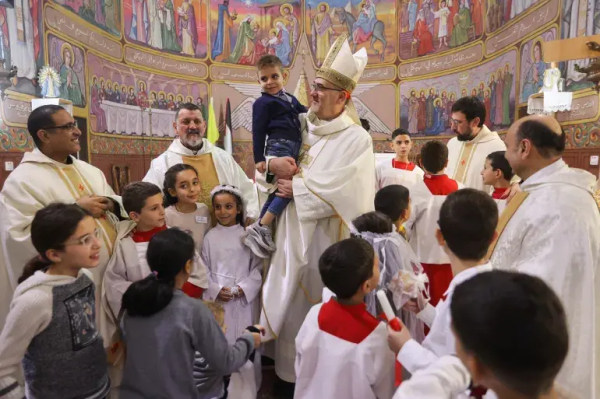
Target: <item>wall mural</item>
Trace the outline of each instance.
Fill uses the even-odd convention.
[[[255,63],[264,53],[279,56],[289,75],[285,88],[290,92],[305,95],[333,40],[345,33],[353,50],[366,48],[370,61],[353,96],[360,115],[369,121],[377,150],[389,149],[387,139],[396,127],[402,126],[422,140],[432,136],[445,140],[452,135],[448,122],[451,105],[461,96],[474,95],[482,99],[488,111],[486,122],[493,130],[504,131],[526,103],[528,96],[540,90],[546,65],[542,60],[541,43],[545,41],[600,33],[600,9],[594,1],[568,0],[113,0],[15,0],[15,8],[0,7],[0,58],[19,69],[17,76],[0,84],[7,97],[2,97],[0,129],[3,150],[23,151],[28,146],[9,138],[25,127],[29,97],[42,95],[36,79],[39,69],[47,63],[59,72],[61,96],[73,102],[75,116],[87,119],[91,153],[145,154],[163,149],[174,135],[171,126],[175,108],[184,101],[198,104],[205,115],[212,95],[219,128],[223,129],[225,102],[230,99],[234,124],[234,153],[251,172],[251,105],[261,91],[256,81]],[[590,86],[574,68],[576,61],[559,63],[569,91],[578,91],[573,111],[560,116],[561,123],[569,126],[569,146],[598,146],[599,97],[586,89]]]

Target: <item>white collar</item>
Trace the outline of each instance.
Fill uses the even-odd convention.
[[[206,138],[202,139],[203,143],[202,148],[196,152],[195,152],[184,146],[181,142],[179,138],[176,138],[169,147],[167,151],[173,152],[180,155],[187,156],[192,156],[199,155],[210,152],[213,146]]]
[[[537,184],[541,182],[546,178],[551,175],[557,172],[562,168],[567,166],[565,162],[561,158],[553,163],[541,169],[535,173],[522,183],[522,188],[524,189],[532,185]]]
[[[338,117],[330,121],[325,121],[319,120],[312,110],[309,110],[306,117],[307,128],[309,133],[319,136],[325,136],[340,132],[355,124],[353,120],[348,116],[347,111],[342,112]]]
[[[456,286],[462,283],[480,273],[494,270],[490,262],[484,264],[469,268],[455,275],[449,285],[447,290],[444,294],[445,297],[450,297],[452,294]]]

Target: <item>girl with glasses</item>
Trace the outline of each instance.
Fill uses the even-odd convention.
[[[12,301],[10,311],[0,338],[0,392],[10,397],[33,397],[56,398],[104,398],[110,389],[103,341],[95,325],[95,288],[90,270],[98,266],[101,244],[94,219],[89,213],[75,204],[53,203],[37,212],[31,226],[31,238],[38,255],[25,265]],[[24,370],[25,388],[19,385],[16,379],[21,361]]]

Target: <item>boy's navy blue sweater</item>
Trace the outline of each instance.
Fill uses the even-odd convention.
[[[285,139],[295,141],[301,141],[299,114],[307,112],[307,109],[292,95],[286,92],[292,99],[291,103],[285,99],[262,92],[262,96],[255,101],[253,105],[253,119],[252,128],[254,159],[255,163],[265,161],[265,144],[266,138],[271,139]]]

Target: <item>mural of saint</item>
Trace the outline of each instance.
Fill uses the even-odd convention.
[[[448,46],[447,40],[448,32],[448,18],[450,14],[450,11],[446,5],[446,0],[441,0],[440,5],[440,9],[434,13],[435,18],[439,20],[438,32],[439,44],[439,48],[443,46]]]
[[[150,29],[148,41],[148,44],[153,47],[159,49],[163,49],[162,39],[161,16],[161,12],[159,8],[161,0],[147,0],[148,16]]]
[[[230,56],[224,62],[238,63],[240,59],[243,55],[247,56],[252,54],[254,50],[254,45],[255,33],[252,27],[252,16],[249,15],[241,21],[239,28],[234,49]],[[287,65],[284,63],[282,59],[282,64]]]
[[[491,111],[491,101],[490,96],[491,92],[489,88],[484,89],[484,104],[486,111],[486,115],[485,124],[487,127],[491,127],[492,125],[490,117]]]
[[[74,54],[71,45],[67,43],[63,43],[61,50],[62,63],[59,71],[61,84],[60,89],[61,97],[72,101],[74,106],[84,106],[84,96],[81,89],[79,79],[76,73],[73,69],[74,61]]]
[[[503,71],[500,67],[497,72],[496,89],[496,107],[494,119],[495,124],[499,125],[502,124],[503,114],[503,110],[504,102],[503,104],[505,82],[503,78]]]
[[[312,20],[312,48],[315,55],[318,66],[321,66],[326,56],[331,45],[331,42],[335,33],[329,11],[329,5],[325,2],[318,3],[318,12]]]
[[[434,114],[434,109],[435,91],[432,87],[429,91],[429,95],[427,96],[426,105],[426,115],[427,113],[426,122],[426,129],[430,131],[433,126],[434,122],[433,120]]]
[[[22,78],[26,78],[30,80],[35,78],[37,71],[34,44],[34,23],[28,1],[24,0],[17,0],[14,4],[14,8],[7,8],[8,35],[10,47],[10,63],[18,68],[17,77]],[[16,15],[20,15],[19,24]]]
[[[283,17],[286,27],[291,36],[291,40],[292,54],[297,47],[300,34],[300,24],[297,18],[293,13],[293,6],[290,4],[283,4],[280,8],[280,12]]]
[[[127,88],[125,84],[123,84],[120,96],[120,103],[123,104],[127,104],[128,98],[127,92]]]
[[[146,0],[132,0],[132,4],[133,10],[131,26],[129,36],[134,39],[138,41],[146,43],[147,41],[147,33],[149,21],[148,20],[148,13],[147,4]]]
[[[230,30],[233,25],[233,21],[237,19],[237,13],[230,14],[229,9],[229,0],[223,0],[223,3],[218,6],[218,22],[216,35],[212,46],[211,57],[216,61],[222,61],[230,56],[231,52],[231,35]]]
[[[425,131],[426,127],[426,120],[427,116],[426,107],[426,101],[425,92],[426,91],[422,90],[420,92],[418,112],[417,113],[417,129],[418,133],[421,133]]]
[[[533,62],[528,65],[524,78],[524,84],[521,93],[521,101],[526,102],[531,95],[539,92],[543,85],[543,76],[546,69],[546,65],[542,59],[542,54],[541,39],[537,39],[532,46],[531,55],[531,61]]]
[[[146,84],[142,81],[140,81],[138,85],[137,101],[137,105],[141,107],[146,108],[148,107],[148,95],[146,89]]]
[[[198,42],[198,34],[196,22],[195,11],[191,0],[185,0],[178,11],[179,17],[179,42],[182,48],[181,53],[194,56],[196,51],[196,47]]]
[[[467,0],[461,0],[461,7],[458,13],[454,17],[454,25],[451,36],[449,45],[451,48],[460,46],[468,42],[469,39],[468,34],[468,29],[472,24],[471,14],[467,4]]]
[[[95,132],[106,132],[107,130],[106,117],[104,111],[101,107],[101,103],[100,88],[98,84],[98,78],[94,75],[92,79],[92,84],[90,92],[91,99],[90,106],[90,112],[96,117],[96,121]]]
[[[198,97],[196,101],[196,105],[200,108],[202,114],[205,120],[207,120],[207,109],[205,104],[204,103],[202,98],[200,97]],[[191,97],[189,102],[193,102],[193,98],[192,100]]]
[[[277,21],[275,26],[277,34],[276,33],[277,39],[273,46],[275,50],[275,54],[282,62],[283,66],[287,66],[291,63],[291,59],[292,55],[290,43],[290,35],[283,21]]]
[[[495,122],[496,104],[496,86],[497,88],[495,73],[492,73],[490,79],[490,86],[489,84],[490,92],[490,125],[488,126],[492,126]]]
[[[173,1],[171,0],[161,0],[159,4],[159,18],[161,25],[161,30],[163,49],[176,52],[180,52],[181,48],[177,40],[177,34],[175,26],[175,21]],[[196,40],[197,42],[197,35]]]
[[[175,110],[175,98],[173,94],[171,92],[168,97],[167,108],[168,110],[173,111]]]
[[[475,28],[475,35],[478,36],[482,34],[484,29],[483,24],[483,13],[482,0],[472,0],[472,22]]]
[[[410,133],[418,133],[418,121],[419,101],[416,96],[416,91],[412,90],[410,94],[409,103],[408,125],[408,129]]]
[[[120,87],[118,83],[115,83],[113,89],[113,95],[111,99],[110,97],[110,101],[117,103],[120,103]]]
[[[423,10],[420,10],[418,14],[417,21],[415,27],[414,34],[413,32],[414,40],[418,43],[417,54],[420,56],[426,55],[434,50],[433,45],[433,37],[429,29],[425,20]]]
[[[158,108],[158,102],[157,95],[156,91],[151,91],[150,94],[150,101],[149,99],[150,104],[150,108]]]
[[[259,24],[255,21],[253,21],[250,23],[252,31],[252,36],[254,37],[254,41],[250,40],[246,40],[242,55],[239,59],[237,63],[244,65],[250,65],[254,66],[259,59],[264,55],[268,53],[265,48],[268,44],[266,38],[258,39]],[[239,42],[239,36],[238,39]]]
[[[510,71],[510,65],[506,64],[504,68],[504,76],[503,99],[503,115],[501,124],[508,127],[511,123],[511,119],[509,114],[510,110],[510,94],[513,84],[513,75]]]
[[[133,86],[129,86],[129,93],[127,97],[127,105],[135,106],[139,105],[137,103],[137,99],[134,91],[134,87]]]
[[[415,0],[410,0],[408,4],[408,11],[407,9],[408,15],[409,31],[414,31],[417,17],[418,8],[417,1]]]
[[[378,20],[376,15],[376,11],[375,6],[372,2],[372,0],[364,0],[361,6],[361,11],[359,12],[359,16],[352,29],[352,35],[354,44],[359,44],[369,40],[372,35],[375,24]]]

